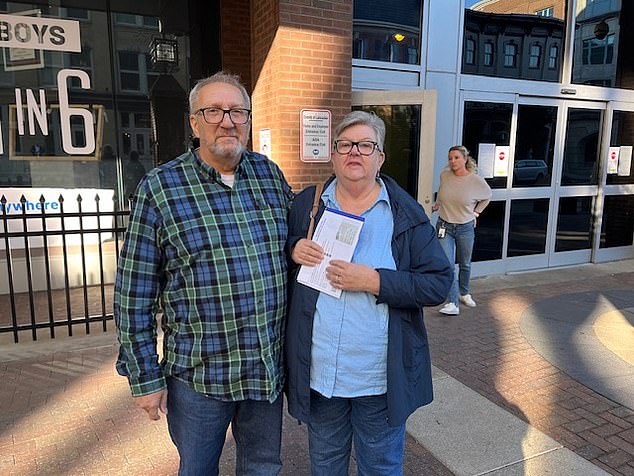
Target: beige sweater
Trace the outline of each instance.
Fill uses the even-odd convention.
[[[445,169],[440,176],[440,183],[436,203],[439,208],[439,216],[447,222],[455,224],[464,224],[474,219],[474,211],[479,214],[486,208],[492,195],[491,189],[483,178],[473,173],[463,176],[456,176],[451,170]]]

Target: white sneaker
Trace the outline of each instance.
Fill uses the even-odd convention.
[[[465,294],[467,295],[461,295],[460,298],[460,302],[464,304],[469,307],[476,307],[476,303],[472,298],[470,294]]]
[[[446,304],[439,310],[440,313],[448,315],[458,315],[460,311],[459,312],[459,307],[455,304],[451,302],[450,302]]]

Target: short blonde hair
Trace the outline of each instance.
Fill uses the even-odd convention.
[[[461,145],[455,145],[449,148],[448,153],[452,151],[456,151],[460,152],[462,156],[466,158],[466,162],[465,166],[467,170],[471,173],[476,173],[477,169],[477,164],[470,155],[469,151],[465,146]]]

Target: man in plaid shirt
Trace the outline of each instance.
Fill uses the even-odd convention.
[[[120,346],[117,371],[127,377],[136,402],[154,420],[159,419],[159,410],[167,415],[169,431],[181,457],[179,475],[216,474],[229,422],[237,445],[237,474],[278,474],[281,467],[280,453],[282,408],[282,343],[286,296],[286,263],[283,251],[287,232],[287,212],[293,195],[280,169],[266,157],[246,150],[251,116],[249,95],[236,76],[219,73],[198,82],[189,95],[190,125],[201,146],[149,172],[140,183],[135,194],[128,227],[121,252],[115,286],[115,316]],[[161,311],[164,337],[162,360],[157,359],[157,315]]]

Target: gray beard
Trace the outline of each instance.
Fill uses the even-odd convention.
[[[242,154],[245,149],[240,143],[238,146],[229,148],[220,146],[214,143],[209,148],[210,152],[215,156],[224,158],[228,159],[232,159],[239,158]]]

